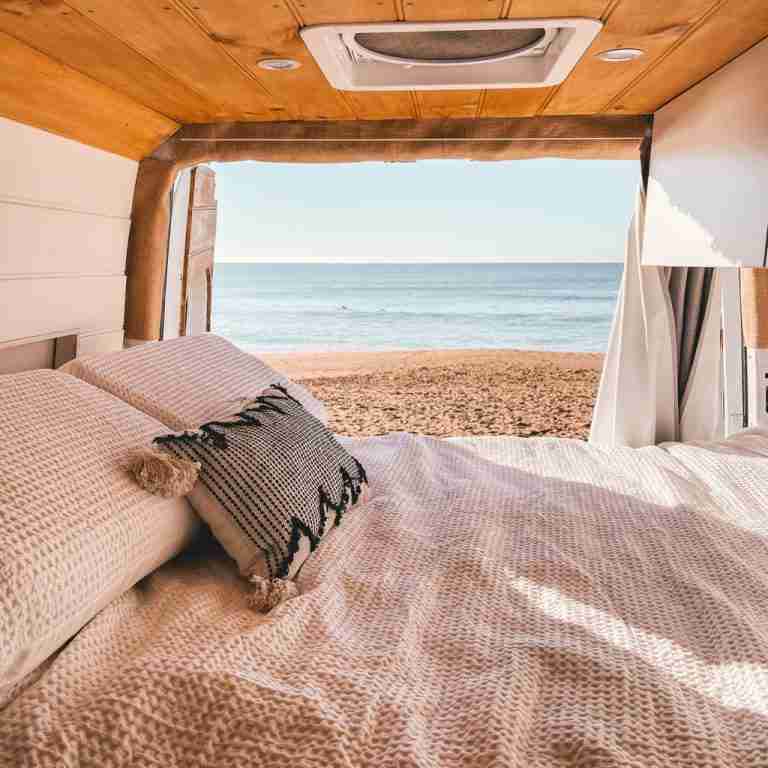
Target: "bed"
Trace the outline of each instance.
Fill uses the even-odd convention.
[[[407,434],[342,441],[366,465],[371,487],[370,499],[347,515],[300,572],[298,596],[263,615],[246,608],[243,598],[247,587],[218,545],[205,533],[103,608],[16,690],[0,713],[0,765],[37,766],[310,766],[655,766],[759,766],[768,758],[768,435],[754,430],[720,443],[605,450],[578,441],[546,439],[439,440]]]

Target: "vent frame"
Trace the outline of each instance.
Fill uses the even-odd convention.
[[[396,22],[353,24],[325,24],[306,27],[299,32],[309,51],[332,86],[337,89],[350,91],[490,89],[547,87],[559,84],[568,76],[602,29],[600,20],[584,18],[557,18],[553,19],[513,19],[459,22]],[[370,33],[488,30],[499,29],[532,29],[545,29],[545,37],[538,44],[507,53],[468,60],[406,60],[368,50],[356,41],[356,35]],[[540,49],[545,40],[546,46],[542,53]]]

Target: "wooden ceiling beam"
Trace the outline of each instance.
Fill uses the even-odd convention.
[[[635,157],[641,142],[650,133],[650,116],[602,117],[577,116],[561,117],[545,117],[531,118],[483,119],[443,119],[360,121],[270,122],[186,125],[152,154],[154,158],[184,164],[194,164],[212,159],[225,160],[236,152],[254,155],[250,159],[285,160],[286,152],[298,156],[304,153],[315,162],[322,162],[323,151],[328,153],[328,162],[335,162],[346,154],[351,159],[383,159],[381,145],[398,146],[398,150],[425,156],[503,157],[505,150],[512,156],[526,153],[522,145],[550,146],[546,154],[556,155],[560,144],[567,148],[566,156],[573,156],[577,144],[584,156],[606,157],[611,154],[604,149],[609,146],[617,157]]]

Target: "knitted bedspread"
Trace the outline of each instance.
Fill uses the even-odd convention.
[[[344,442],[368,469],[373,491],[369,502],[349,514],[304,567],[299,580],[301,595],[263,616],[245,607],[246,585],[215,545],[200,546],[161,568],[106,609],[65,646],[40,677],[0,713],[0,766],[345,766],[511,766],[518,768],[573,766],[656,768],[768,765],[768,437],[753,433],[716,445],[605,451],[576,441],[524,439],[451,442],[399,434]]]

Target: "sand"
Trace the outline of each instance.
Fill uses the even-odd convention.
[[[331,416],[331,427],[339,434],[358,436],[378,435],[393,431],[408,431],[437,436],[488,435],[550,436],[586,439],[604,356],[596,353],[560,353],[507,350],[426,350],[422,351],[301,353],[264,356],[271,365],[300,381],[328,406]]]

